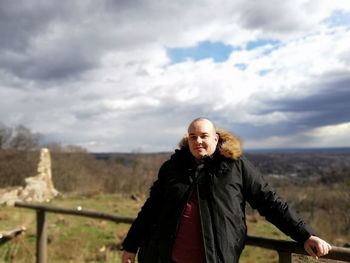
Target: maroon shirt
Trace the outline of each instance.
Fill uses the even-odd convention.
[[[206,263],[205,259],[201,225],[197,194],[194,190],[190,199],[187,203],[180,222],[179,227],[174,244],[172,252],[172,259],[177,263]]]

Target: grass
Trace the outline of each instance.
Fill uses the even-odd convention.
[[[286,236],[275,227],[261,218],[254,213],[254,214],[247,216],[248,235],[266,237],[277,239],[281,239],[285,240],[289,238]],[[272,263],[278,262],[278,256],[277,252],[270,250],[263,249],[258,247],[246,246],[241,255],[240,262],[245,263],[253,263],[257,262]]]
[[[119,262],[119,250],[120,244],[130,225],[122,224],[116,224],[112,222],[82,217],[47,213],[47,220],[48,244],[48,254],[49,262]],[[11,207],[0,207],[0,218],[1,232],[23,226],[27,228],[25,235],[0,247],[0,262],[11,262],[26,263],[35,261],[36,220],[36,216],[34,211],[27,209]],[[128,216],[135,216],[142,203],[119,195],[100,195],[95,197],[75,196],[70,196],[58,198],[54,200],[48,205],[73,209],[79,206],[87,210],[103,211],[103,212]]]
[[[63,262],[95,262],[116,263],[120,262],[119,248],[122,241],[129,228],[128,224],[116,224],[112,222],[81,217],[48,213],[47,215],[48,233],[48,262]],[[22,263],[35,262],[36,219],[34,211],[28,209],[11,207],[0,207],[0,233],[4,231],[23,226],[27,228],[26,233],[0,247],[0,262],[11,262]],[[74,209],[79,206],[87,210],[92,210],[121,215],[126,216],[135,216],[143,203],[143,200],[135,200],[125,196],[117,195],[77,196],[74,195],[57,198],[47,205]],[[272,225],[263,220],[255,214],[247,216],[248,232],[249,235],[263,236],[278,239],[287,239],[287,237]],[[277,252],[249,246],[246,246],[242,254],[240,262],[245,263],[257,263],[255,262],[268,263],[277,262]],[[306,257],[298,257],[296,262],[315,262]]]

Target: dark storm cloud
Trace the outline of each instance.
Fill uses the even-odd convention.
[[[31,1],[2,1],[0,5],[0,69],[19,78],[28,79],[36,81],[49,80],[58,80],[73,76],[95,67],[99,64],[100,56],[106,46],[112,45],[110,39],[101,39],[99,26],[94,23],[99,15],[99,7],[91,4],[82,6],[72,1],[64,2],[43,1],[34,3]]]
[[[0,46],[1,50],[19,51],[24,52],[28,47],[30,39],[35,38],[46,26],[48,21],[52,20],[52,9],[49,5],[45,4],[37,6],[28,1],[1,1],[0,6],[0,33],[1,37]]]
[[[76,75],[97,65],[97,62],[88,54],[82,53],[73,48],[63,50],[57,49],[47,53],[38,53],[22,55],[18,55],[17,58],[11,58],[4,55],[0,62],[2,67],[6,67],[7,71],[18,77],[25,79],[38,80],[55,80],[67,78],[70,76]]]
[[[42,1],[36,2],[24,1],[1,1],[0,6],[0,70],[12,75],[16,78],[37,81],[63,81],[71,77],[79,78],[80,74],[92,69],[99,67],[104,55],[116,52],[127,52],[142,45],[142,48],[159,38],[159,29],[167,29],[164,23],[159,23],[159,19],[168,19],[159,8],[166,8],[166,6],[158,6],[155,1],[148,4],[144,1],[82,1]],[[177,12],[181,7],[175,4]]]
[[[231,124],[231,127],[247,138],[265,138],[271,136],[279,136],[292,135],[299,132],[308,131],[319,127],[350,122],[350,75],[346,72],[340,73],[327,74],[311,85],[317,87],[313,93],[303,97],[298,96],[294,97],[283,98],[276,100],[272,99],[262,100],[264,106],[256,111],[254,115],[261,116],[278,112],[287,114],[291,118],[286,121],[269,124],[260,125],[248,124]],[[304,89],[311,88],[303,86]]]
[[[350,76],[348,72],[343,74],[332,76],[324,76],[317,84],[312,84],[319,87],[316,92],[300,99],[294,98],[288,98],[274,102],[270,102],[275,105],[270,110],[276,111],[302,113],[315,113],[310,115],[306,114],[306,117],[298,121],[298,124],[309,128],[342,123],[350,121]]]
[[[295,4],[291,2],[285,1],[271,0],[273,1],[244,1],[241,6],[240,13],[238,22],[246,28],[255,30],[258,29],[262,30],[266,32],[276,32],[286,34],[287,32],[291,32],[300,30],[304,25],[300,23],[300,16],[304,10],[297,10]]]

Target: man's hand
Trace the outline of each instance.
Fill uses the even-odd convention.
[[[316,259],[319,259],[317,258],[325,255],[328,254],[331,249],[332,248],[330,244],[329,244],[325,241],[315,236],[311,236],[308,240],[306,240],[304,244],[304,248],[308,254]]]
[[[129,252],[125,251],[124,251],[122,255],[122,263],[134,263],[135,261],[136,254],[134,253]]]

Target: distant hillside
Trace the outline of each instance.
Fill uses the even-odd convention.
[[[168,152],[158,153],[96,153],[51,151],[53,182],[60,192],[110,192],[147,192],[149,187],[155,179],[162,163],[169,158],[172,153]],[[317,179],[321,183],[327,183],[348,182],[350,177],[350,151],[326,151],[322,150],[298,151],[280,151],[248,151],[246,157],[265,175],[274,178],[288,178],[300,183],[309,178]],[[33,151],[28,152],[12,150],[0,150],[0,188],[22,185],[25,177],[35,176],[39,152]]]
[[[300,153],[309,154],[350,154],[350,147],[330,147],[328,148],[277,148],[257,149],[246,149],[245,152],[248,153],[257,154],[261,153],[264,154],[269,153],[294,154]]]
[[[306,177],[315,176],[323,176],[333,172],[346,170],[350,168],[350,148],[311,148],[307,149],[281,149],[247,150],[244,155],[259,169],[262,174],[276,176]],[[160,153],[93,153],[93,156],[98,160],[114,160],[128,166],[136,160],[161,161],[153,166],[160,167],[161,163],[170,157],[172,153],[170,152],[164,152]]]
[[[259,169],[264,175],[285,176],[300,177],[323,176],[336,171],[348,170],[350,167],[350,153],[346,153],[302,152],[294,153],[293,151],[288,153],[247,153],[246,155]]]

